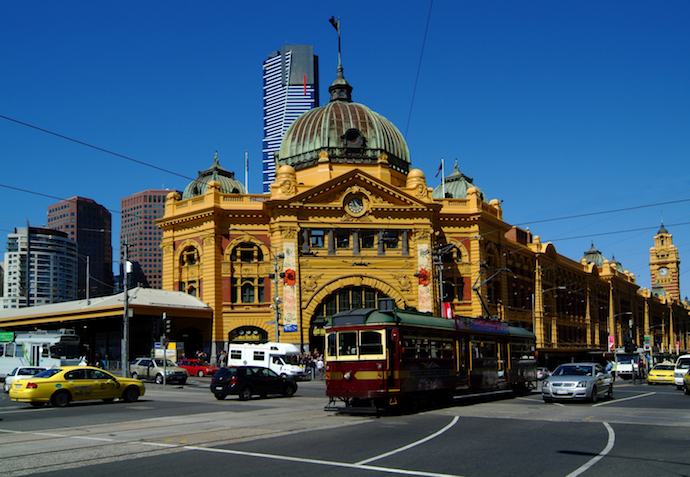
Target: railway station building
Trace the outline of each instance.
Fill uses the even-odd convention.
[[[411,308],[441,316],[487,317],[535,331],[540,361],[548,365],[571,359],[598,359],[613,348],[622,347],[627,339],[658,354],[688,351],[688,305],[677,293],[679,260],[669,232],[662,225],[649,256],[654,290],[640,289],[634,276],[613,259],[606,259],[593,246],[579,260],[561,256],[553,244],[505,221],[500,199],[489,199],[456,165],[440,187],[430,187],[422,170],[414,168],[409,149],[401,132],[385,117],[352,100],[352,89],[339,66],[336,78],[329,89],[330,103],[303,113],[288,129],[276,154],[276,176],[268,194],[248,195],[233,173],[222,168],[217,154],[210,168],[200,172],[181,194],[173,191],[167,197],[164,216],[156,221],[162,232],[163,289],[194,295],[214,311],[207,329],[199,330],[212,356],[232,342],[282,341],[299,344],[305,351],[324,348],[323,324],[334,313],[360,307],[375,307],[379,298],[392,298],[400,309]]]

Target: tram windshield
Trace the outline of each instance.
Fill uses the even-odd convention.
[[[384,353],[384,330],[356,330],[354,331],[342,331],[335,333],[330,333],[327,338],[327,357],[348,359],[349,358],[360,358],[379,359]]]
[[[77,359],[80,357],[79,348],[78,346],[72,345],[59,344],[50,347],[50,357],[57,359]]]

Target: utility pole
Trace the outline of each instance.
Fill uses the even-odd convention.
[[[129,321],[128,286],[128,274],[129,270],[128,253],[128,245],[126,242],[122,244],[124,249],[123,274],[123,287],[124,295],[123,318],[123,333],[121,345],[121,357],[122,377],[128,377],[128,368],[129,358],[128,354],[129,350]]]

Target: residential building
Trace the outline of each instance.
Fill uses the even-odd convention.
[[[5,272],[3,287],[2,307],[6,309],[21,308],[75,300],[77,295],[77,244],[69,238],[67,233],[50,229],[33,227],[17,228],[7,236],[7,250],[4,254]]]
[[[263,170],[263,192],[268,194],[275,177],[275,164],[274,153],[279,149],[281,141],[286,130],[298,116],[319,104],[318,57],[313,54],[313,45],[283,45],[281,49],[270,54],[263,64],[263,128],[264,132],[262,152]]]

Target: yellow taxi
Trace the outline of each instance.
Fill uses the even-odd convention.
[[[675,365],[668,363],[662,363],[656,365],[649,370],[647,378],[648,384],[674,384],[674,373]]]
[[[71,401],[94,400],[102,400],[106,402],[111,402],[117,399],[127,402],[133,402],[145,394],[145,387],[141,381],[137,379],[117,377],[110,373],[99,368],[87,366],[65,366],[51,368],[28,378],[20,379],[13,382],[9,391],[9,396],[12,401],[26,402],[36,407],[42,406],[48,403],[54,406],[67,406]]]

